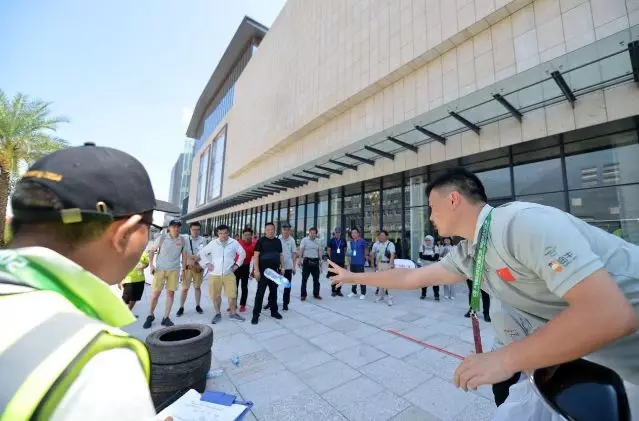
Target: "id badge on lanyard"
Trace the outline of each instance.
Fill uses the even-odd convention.
[[[484,266],[492,216],[492,209],[481,226],[479,242],[475,251],[470,308],[471,306],[471,318],[475,350],[478,354],[483,352],[477,312],[479,312],[481,291],[481,283],[484,272]]]

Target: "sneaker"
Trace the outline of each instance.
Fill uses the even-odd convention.
[[[345,296],[341,293],[343,292],[337,292],[336,296],[337,295],[339,297],[343,297]]]
[[[151,327],[152,323],[155,319],[156,318],[152,315],[149,315],[146,319],[144,325],[143,323],[143,327],[144,329],[148,329]]]
[[[363,294],[361,294],[359,298],[361,300],[365,300],[365,295]]]
[[[392,298],[389,298],[387,302],[388,307],[389,306],[392,306],[393,305],[393,301]]]
[[[425,300],[426,298],[425,294],[424,296],[423,294],[421,297],[420,295],[420,300]]]
[[[241,305],[239,311],[243,313],[244,312],[246,311],[246,307],[245,305]]]
[[[244,322],[245,320],[245,318],[236,313],[231,314],[229,317],[232,320]]]
[[[484,314],[484,320],[489,323],[491,322],[491,318],[489,314]]]
[[[440,297],[438,296],[437,296],[433,299],[438,302],[440,301]]]
[[[471,317],[471,313],[470,308],[464,315],[464,317],[469,318]]]
[[[269,306],[271,305],[267,304],[263,306],[263,310],[267,310],[271,307]]]
[[[356,294],[352,292],[348,294],[347,297],[349,298],[353,298]]]
[[[380,302],[384,301],[384,297],[382,296],[378,296],[375,301],[376,303],[380,303]]]
[[[337,293],[336,292],[332,292],[331,295],[333,297],[337,296]]]
[[[271,314],[271,316],[272,318],[280,320],[284,318],[283,317],[280,313],[275,313]]]
[[[182,307],[180,307],[176,313],[176,316],[179,317],[183,315],[184,313],[184,308]]]
[[[201,305],[197,305],[195,309],[198,314],[203,314],[204,311],[203,310],[200,306]]]
[[[377,288],[375,294],[375,295],[379,295],[379,288]]]
[[[162,319],[161,324],[162,325],[166,327],[174,326],[174,323],[170,320],[171,319],[167,317]]]
[[[259,316],[253,316],[251,320],[251,324],[253,325],[257,325],[259,320]]]
[[[306,301],[306,296],[302,296],[301,299],[301,301]]]
[[[283,304],[283,311],[288,311],[288,306],[287,304]]]
[[[455,297],[454,296],[450,296],[449,299],[451,300],[455,300]]]
[[[319,295],[315,295],[314,298],[318,300],[322,300],[322,297]]]
[[[211,323],[214,324],[219,323],[222,319],[221,314],[219,313],[217,313],[213,318]]]

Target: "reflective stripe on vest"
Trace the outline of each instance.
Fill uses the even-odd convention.
[[[50,305],[61,310],[48,318],[33,325],[17,338],[5,337],[0,338],[0,364],[3,376],[0,386],[0,421],[36,419],[41,420],[49,419],[73,382],[87,362],[98,353],[111,349],[128,348],[137,354],[148,380],[150,371],[150,363],[148,353],[144,344],[135,338],[131,338],[125,333],[88,317],[76,310],[71,312],[66,307],[64,298],[55,293],[35,291],[31,292],[0,296],[0,309],[15,307],[18,302],[25,308],[38,313],[38,307],[34,308],[33,303],[42,303],[43,295]]]

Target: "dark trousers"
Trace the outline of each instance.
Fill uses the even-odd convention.
[[[301,297],[307,297],[307,281],[310,275],[313,279],[313,296],[318,296],[320,292],[320,288],[319,275],[320,271],[319,264],[312,264],[305,259],[303,263],[302,271],[301,292]]]
[[[341,286],[339,287],[337,287],[333,284],[331,284],[331,289],[332,293],[341,293]],[[328,270],[327,274],[327,278],[329,279],[336,274]],[[339,266],[343,268],[345,267],[345,263],[341,263],[333,262],[335,263]]]
[[[359,265],[351,264],[350,268],[351,272],[356,273],[364,273],[365,271],[364,265]],[[360,291],[361,295],[366,295],[366,285],[360,285]],[[353,284],[351,288],[352,293],[355,294],[357,293],[357,284]]]
[[[440,287],[441,286],[433,286],[434,297],[439,297]],[[421,294],[424,298],[426,296],[428,287],[423,287],[425,288],[421,288]]]
[[[240,305],[245,306],[247,301],[248,293],[248,283],[250,267],[250,264],[244,264],[235,271],[236,283],[238,295],[241,289],[240,300]],[[241,283],[241,288],[239,287]]]
[[[481,289],[481,294],[483,313],[485,315],[489,315],[490,305],[490,298],[489,294],[482,290]],[[470,307],[471,298],[472,294],[472,280],[467,279],[466,281],[469,289],[468,297],[469,307]]]
[[[510,386],[516,384],[520,376],[519,372],[509,379],[499,383],[492,385],[493,394],[496,405],[499,406],[504,403],[509,395],[509,390]]]
[[[253,311],[253,316],[256,317],[260,316],[265,293],[267,288],[269,289],[268,304],[272,315],[278,313],[277,300],[277,293],[278,285],[274,282],[268,279],[264,274],[266,267],[260,267],[260,279],[258,283]],[[277,268],[270,268],[277,271]]]
[[[290,296],[291,288],[284,288],[283,293],[283,304],[285,308],[287,307],[290,302]],[[285,270],[284,277],[290,282],[292,282],[292,270]]]

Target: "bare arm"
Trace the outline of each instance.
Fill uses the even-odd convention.
[[[631,305],[605,269],[600,269],[584,279],[566,293],[563,297],[570,306],[530,336],[495,352],[501,353],[507,368],[513,371],[526,371],[558,364],[580,358],[593,352],[616,340],[633,333],[639,328],[639,318]],[[587,330],[582,328],[588,326]]]
[[[255,275],[260,273],[259,260],[260,253],[259,251],[255,251],[254,253],[253,260],[253,265]]]
[[[340,279],[340,283],[346,283],[372,285],[382,288],[411,290],[429,286],[448,284],[453,284],[465,280],[467,276],[449,271],[440,264],[435,264],[416,269],[397,269],[372,273],[360,273],[344,272],[344,274]]]

